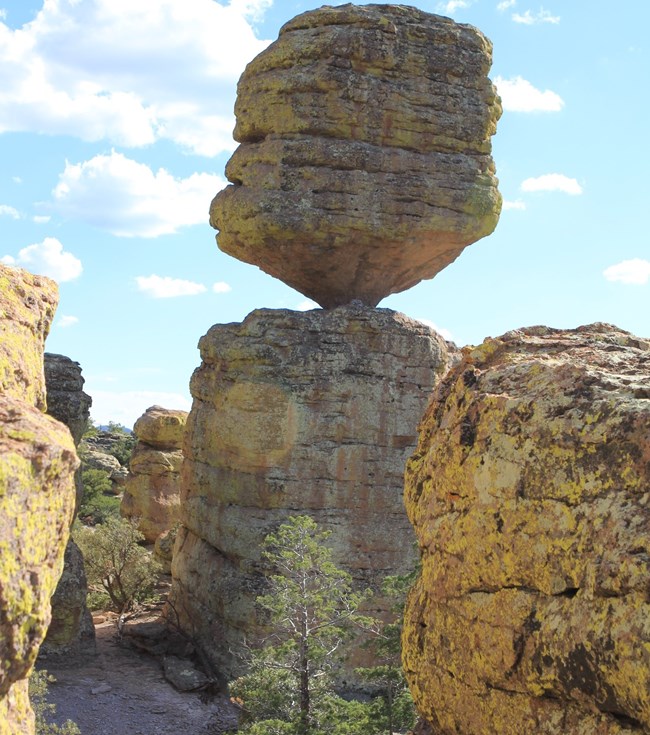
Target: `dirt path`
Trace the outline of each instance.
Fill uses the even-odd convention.
[[[156,658],[121,645],[116,641],[114,624],[104,623],[96,627],[98,656],[74,668],[61,666],[47,659],[39,664],[56,677],[56,683],[50,685],[49,701],[57,706],[55,721],[61,725],[67,718],[75,721],[84,735],[217,735],[236,728],[236,714],[225,695],[218,695],[209,698],[198,693],[179,693],[163,678],[160,661]]]

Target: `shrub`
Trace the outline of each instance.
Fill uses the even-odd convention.
[[[125,519],[109,517],[105,523],[92,528],[75,524],[73,535],[83,554],[89,589],[93,594],[89,603],[96,608],[107,606],[120,613],[126,613],[137,604],[152,598],[155,585],[162,570],[152,554],[139,545],[144,538],[137,528],[139,518]]]
[[[112,494],[112,483],[109,475],[105,470],[90,468],[82,472],[83,493],[79,508],[78,515],[83,519],[92,524],[103,523],[111,517],[117,517],[119,513],[120,500]]]
[[[47,701],[48,690],[49,684],[55,682],[55,678],[46,671],[33,669],[29,682],[29,692],[30,700],[35,717],[35,735],[80,735],[80,730],[74,721],[68,720],[61,726],[49,722],[48,715],[54,715],[57,706]]]

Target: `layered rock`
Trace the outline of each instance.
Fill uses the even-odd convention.
[[[183,434],[188,415],[186,411],[167,409],[153,405],[135,423],[134,432],[138,440],[131,456],[130,467],[120,508],[122,516],[139,518],[139,529],[147,541],[153,543],[159,535],[172,528],[178,522],[180,502],[180,472],[183,459],[182,448]]]
[[[524,732],[565,735],[650,733],[650,344],[612,326],[597,324],[567,332],[540,327],[511,332],[464,352],[463,358],[438,387],[421,426],[419,447],[406,468],[406,504],[422,550],[422,574],[408,601],[403,641],[405,670],[417,705],[438,734],[515,735]]]
[[[90,612],[87,607],[87,584],[82,554],[71,538],[65,551],[63,572],[51,601],[52,609],[52,618],[41,652],[50,655],[87,655],[95,652],[95,632]],[[88,423],[92,399],[83,391],[84,381],[79,363],[61,355],[46,353],[44,363],[48,413],[63,423],[69,428],[74,444],[78,447]],[[75,475],[77,507],[83,492],[81,477],[81,467]]]
[[[50,599],[62,570],[64,552],[75,503],[74,475],[78,461],[70,432],[66,427],[40,410],[45,404],[42,348],[58,299],[56,284],[48,279],[0,266],[0,455],[0,631],[0,735],[31,735],[35,729],[28,697],[28,677],[50,621]]]
[[[248,65],[237,88],[235,139],[241,144],[225,168],[231,185],[218,194],[211,206],[211,225],[218,230],[217,243],[224,252],[261,268],[328,308],[358,299],[373,307],[386,296],[406,289],[444,269],[468,245],[494,231],[501,206],[490,150],[502,106],[487,75],[491,64],[492,43],[475,28],[401,5],[345,5],[318,9],[300,15],[283,26],[278,39]]]
[[[33,275],[29,272],[0,265],[0,392],[17,397],[43,410],[46,406],[46,395],[43,362],[44,343],[58,303],[58,289],[55,282],[41,276]]]
[[[238,672],[232,654],[245,634],[257,630],[254,602],[265,586],[259,562],[262,539],[290,516],[307,512],[324,529],[330,529],[336,563],[350,571],[358,587],[377,587],[384,576],[411,570],[416,560],[412,533],[402,503],[403,464],[415,445],[416,425],[433,385],[449,364],[448,345],[428,327],[390,310],[354,306],[325,311],[255,310],[241,323],[213,326],[200,342],[202,363],[190,381],[194,400],[185,435],[180,529],[174,550],[172,603],[182,625],[197,637],[226,676]]]

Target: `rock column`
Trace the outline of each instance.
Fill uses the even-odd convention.
[[[139,519],[139,529],[148,543],[154,543],[160,535],[171,529],[179,521],[180,499],[180,473],[183,456],[181,449],[187,416],[186,411],[166,409],[159,406],[151,406],[135,423],[134,432],[138,440],[134,448],[130,461],[130,467],[121,504],[120,511],[123,517],[135,517]]]
[[[404,461],[414,446],[417,418],[421,415],[433,384],[448,367],[449,354],[446,342],[426,326],[390,310],[354,306],[327,311],[297,312],[277,310],[256,310],[241,324],[215,325],[200,342],[203,362],[190,383],[194,401],[187,428],[182,491],[182,527],[176,544],[173,566],[175,607],[227,675],[236,671],[232,650],[257,627],[253,602],[265,587],[260,565],[261,544],[265,536],[291,515],[306,513],[331,532],[336,561],[352,574],[357,586],[377,589],[386,575],[410,572],[417,560],[414,539],[402,503]]]
[[[63,572],[51,601],[52,607],[52,619],[41,652],[61,656],[91,655],[95,653],[95,632],[91,614],[86,604],[88,590],[83,559],[80,550],[71,537],[65,551]],[[84,381],[79,364],[65,356],[46,353],[44,366],[47,395],[47,409],[49,414],[69,427],[76,448],[78,447],[87,426],[92,399],[83,390]],[[80,467],[75,474],[77,506],[83,492]]]
[[[501,107],[487,73],[491,63],[491,44],[478,30],[409,7],[390,5],[346,5],[313,10],[286,23],[275,42],[248,65],[238,84],[235,137],[241,144],[225,168],[230,184],[214,198],[210,213],[220,249],[273,275],[318,302],[325,310],[307,312],[255,310],[242,324],[215,325],[200,342],[202,364],[192,379],[193,406],[188,421],[182,482],[182,527],[175,547],[173,604],[183,626],[193,631],[228,677],[237,671],[231,653],[243,635],[256,629],[253,600],[265,587],[259,563],[261,540],[291,515],[307,513],[332,533],[336,562],[350,571],[358,586],[378,587],[384,576],[411,570],[416,558],[402,499],[404,461],[414,445],[416,426],[431,390],[451,360],[445,342],[427,327],[389,310],[374,309],[383,298],[433,276],[455,259],[466,246],[491,233],[497,222],[501,203],[490,149]],[[387,612],[380,600],[376,612]]]

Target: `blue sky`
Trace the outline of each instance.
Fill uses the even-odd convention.
[[[223,169],[234,146],[231,136],[236,82],[246,63],[275,38],[284,21],[321,3],[280,0],[233,0],[229,5],[206,0],[0,0],[0,260],[54,277],[60,284],[60,306],[46,347],[81,362],[96,421],[116,420],[129,426],[150,404],[189,409],[188,379],[200,361],[196,343],[212,324],[240,321],[254,308],[308,308],[305,297],[269,276],[218,251],[207,215],[211,199],[224,184]],[[476,343],[514,328],[534,324],[567,327],[604,320],[643,336],[650,336],[650,236],[645,222],[649,209],[648,95],[650,3],[622,0],[614,7],[600,0],[548,0],[544,5],[526,0],[427,0],[418,7],[478,26],[495,43],[492,73],[505,107],[492,147],[505,205],[496,233],[473,245],[437,277],[380,303],[434,325],[460,345]]]

